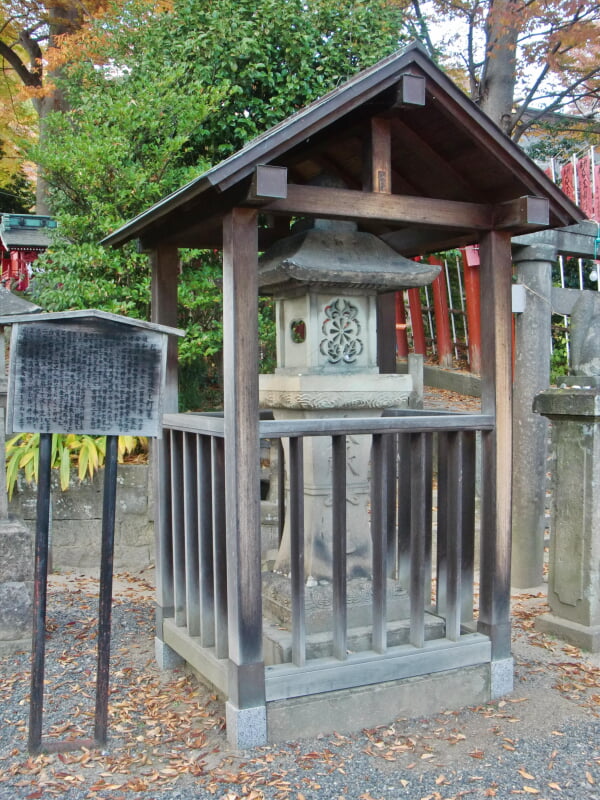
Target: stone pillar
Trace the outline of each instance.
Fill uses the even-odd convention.
[[[21,650],[29,650],[31,646],[33,585],[33,563],[34,537],[32,532],[16,519],[9,519],[7,510],[5,473],[3,464],[0,473],[0,656],[5,656]],[[0,452],[4,455],[4,421],[5,413],[4,408],[0,408]]]
[[[517,282],[526,288],[526,307],[524,313],[515,315],[515,347],[513,413],[513,484],[512,515],[512,560],[511,583],[514,587],[525,588],[539,585],[543,580],[546,473],[548,422],[544,417],[533,413],[532,407],[535,396],[549,386],[550,351],[551,347],[551,307],[552,263],[556,258],[556,249],[548,244],[513,248],[513,260],[516,266]]]
[[[566,388],[547,390],[536,397],[534,409],[552,421],[552,442],[556,455],[553,479],[553,506],[549,574],[548,597],[551,612],[538,618],[536,627],[590,651],[600,652],[600,503],[598,499],[600,492],[600,388]],[[580,382],[585,387],[585,378]]]

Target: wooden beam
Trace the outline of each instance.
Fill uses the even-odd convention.
[[[336,219],[369,220],[448,228],[465,228],[481,231],[490,230],[493,226],[492,206],[484,204],[444,200],[440,199],[357,191],[325,187],[307,186],[289,184],[287,198],[274,201],[262,207],[263,211],[276,214],[301,214]]]
[[[491,231],[480,240],[482,351],[482,414],[495,414],[495,430],[482,432],[481,566],[479,630],[490,637],[492,644],[492,659],[497,660],[510,657],[511,498],[512,442],[512,320],[511,307],[512,261],[510,233]]]
[[[258,410],[258,292],[257,265],[257,210],[235,208],[223,219],[223,339],[226,517],[229,660],[229,704],[236,710],[264,707],[264,671],[262,641],[262,620],[260,526],[260,496]]]
[[[524,196],[514,200],[496,205],[493,212],[494,220],[494,229],[499,230],[517,230],[522,231],[524,227],[530,226],[536,229],[549,226],[549,200],[546,198],[530,196]]]

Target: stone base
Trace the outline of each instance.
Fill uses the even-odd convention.
[[[171,670],[184,665],[186,660],[162,640],[155,636],[155,657],[158,667],[162,670]]]
[[[587,626],[548,613],[538,617],[535,624],[536,629],[541,632],[546,633],[561,639],[573,645],[594,653],[600,652],[600,625],[594,626]]]
[[[287,630],[291,630],[291,585],[289,577],[276,573],[263,573],[263,612],[266,619]],[[333,588],[331,582],[319,582],[316,586],[305,586],[305,597],[306,633],[311,634],[321,633],[333,630]],[[368,626],[372,623],[372,581],[367,578],[356,578],[347,581],[347,623],[349,628]],[[396,582],[389,580],[387,586],[387,619],[392,621],[407,619],[410,612],[409,594]]]
[[[262,746],[267,744],[267,716],[265,706],[246,709],[239,709],[227,701],[225,706],[227,737],[231,746],[239,750]]]
[[[24,653],[22,652],[30,653],[32,646],[32,639],[30,635],[29,637],[21,639],[16,639],[8,641],[0,641],[0,658],[14,655],[17,653]]]
[[[491,662],[490,669],[491,674],[490,691],[490,700],[498,699],[513,692],[514,684],[514,659],[511,657]]]
[[[291,632],[282,629],[265,620],[263,626],[263,645],[265,665],[272,665],[292,662],[292,637]],[[329,657],[333,656],[333,641],[331,632],[320,632],[306,635],[306,658],[311,659]],[[372,649],[372,627],[368,626],[349,628],[347,639],[348,653],[364,652]],[[387,623],[387,643],[389,647],[393,647],[409,643],[410,631],[410,622],[406,620]],[[426,613],[425,618],[425,640],[444,638],[445,624],[443,619]]]
[[[490,663],[413,678],[377,684],[350,690],[330,692],[296,699],[271,702],[267,704],[268,739],[272,743],[330,734],[334,732],[347,733],[391,723],[399,717],[413,718],[433,715],[445,710],[456,710],[467,706],[483,704],[491,700],[491,676]]]

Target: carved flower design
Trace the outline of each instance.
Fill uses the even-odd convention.
[[[340,362],[353,363],[361,353],[363,349],[363,343],[359,337],[361,329],[358,319],[359,309],[348,301],[338,298],[325,307],[325,319],[322,326],[322,332],[324,336],[320,344],[320,352],[327,357],[329,362],[335,364]]]

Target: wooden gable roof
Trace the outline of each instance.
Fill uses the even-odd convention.
[[[265,222],[260,232],[261,248],[287,232],[289,218],[303,214],[356,220],[360,228],[377,234],[406,256],[477,242],[480,230],[503,227],[517,233],[572,224],[585,217],[579,208],[433,63],[419,44],[413,44],[374,65],[250,142],[244,148],[122,226],[102,241],[115,247],[137,238],[146,249],[163,242],[183,247],[221,247],[221,217],[235,206],[261,204]],[[287,169],[288,195],[260,197],[252,181],[263,164]],[[378,126],[386,131],[388,155],[384,186],[373,186],[373,163]],[[326,204],[319,201],[325,196],[309,188],[324,175],[343,188],[329,190]],[[364,194],[379,192],[379,203],[369,208]],[[387,204],[380,192],[394,197]],[[283,216],[283,225],[272,220]]]

